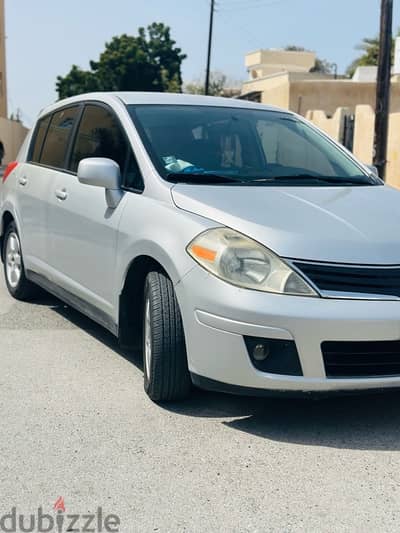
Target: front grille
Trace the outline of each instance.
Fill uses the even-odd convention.
[[[357,293],[400,297],[400,266],[388,267],[375,267],[345,266],[330,264],[315,263],[296,261],[293,264],[322,291]]]
[[[341,341],[324,341],[321,346],[326,374],[327,378],[339,378],[396,376],[400,376],[400,341],[349,341],[345,342]]]

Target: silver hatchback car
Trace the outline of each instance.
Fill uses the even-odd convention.
[[[326,392],[400,387],[400,193],[389,187],[338,144],[294,113],[239,100],[158,93],[97,93],[75,97],[50,106],[42,112],[15,162],[8,166],[0,187],[0,231],[6,283],[12,296],[25,300],[32,298],[39,285],[111,331],[127,349],[143,348],[145,390],[155,402],[186,398],[193,384],[207,389],[254,394],[276,391]]]

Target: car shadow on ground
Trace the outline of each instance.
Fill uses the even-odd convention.
[[[269,397],[263,398],[255,398],[202,391],[195,389],[191,397],[183,403],[161,405],[160,408],[183,416],[219,419],[228,428],[275,441],[315,446],[324,446],[342,449],[379,450],[400,450],[400,391],[377,394],[365,394],[350,396],[335,396],[322,399]],[[110,333],[70,307],[46,295],[44,305],[48,305],[51,309],[113,350],[140,370],[143,370],[141,354],[124,351],[118,345],[116,338]]]

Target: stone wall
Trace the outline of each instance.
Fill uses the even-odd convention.
[[[3,160],[3,164],[7,164],[15,159],[22,144],[29,130],[23,126],[21,122],[13,121],[0,117],[0,139],[3,143],[5,150],[5,156]]]

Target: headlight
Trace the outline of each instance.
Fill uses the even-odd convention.
[[[187,247],[188,254],[208,271],[227,282],[240,287],[268,292],[306,296],[319,296],[307,282],[276,255],[265,247],[249,238],[229,228],[217,228],[206,231],[195,238]]]

